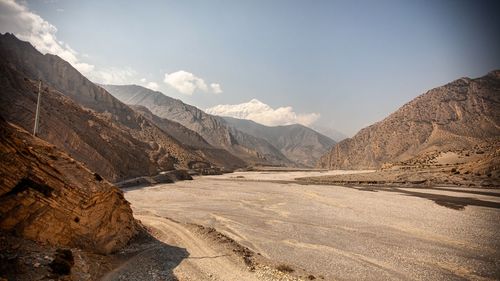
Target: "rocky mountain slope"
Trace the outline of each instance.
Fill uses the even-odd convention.
[[[224,149],[214,147],[207,142],[197,133],[187,128],[176,122],[163,118],[158,117],[149,111],[146,107],[137,105],[131,105],[132,108],[161,129],[189,148],[197,152],[210,162],[220,167],[231,169],[245,167],[247,163],[233,155]]]
[[[333,128],[322,125],[313,125],[311,128],[316,131],[330,138],[336,142],[339,142],[347,138],[348,138],[348,136],[341,132]]]
[[[500,137],[500,71],[496,70],[478,79],[462,78],[440,87],[433,89],[411,101],[383,120],[361,130],[352,138],[342,141],[333,147],[330,152],[323,156],[318,163],[318,167],[333,169],[370,169],[382,167],[384,163],[407,162],[433,152],[460,151],[480,147],[484,148],[481,153],[493,153],[497,148],[497,141]]]
[[[234,155],[252,164],[293,165],[293,162],[288,159],[276,148],[265,140],[250,135],[229,126],[222,118],[210,115],[195,107],[184,103],[182,101],[166,96],[159,92],[135,85],[103,85],[101,86],[124,103],[131,105],[140,105],[146,107],[154,114],[160,117],[177,122],[201,135],[208,143],[217,148],[225,149]]]
[[[32,129],[36,103],[37,79],[41,78],[43,82],[43,96],[41,108],[41,137],[71,154],[76,159],[83,162],[90,168],[109,180],[114,181],[145,175],[154,175],[161,171],[182,167],[187,168],[192,163],[210,162],[203,155],[183,145],[173,137],[155,125],[141,114],[136,112],[100,87],[89,81],[68,63],[53,54],[42,55],[31,44],[19,40],[11,34],[0,35],[0,70],[2,74],[0,80],[1,87],[0,106],[2,116],[28,130]]]
[[[110,253],[123,247],[137,231],[138,227],[132,215],[132,211],[121,191],[99,176],[91,172],[81,164],[43,140],[34,137],[22,128],[11,125],[0,118],[0,180],[0,228],[5,231],[14,232],[21,237],[61,246],[76,247],[99,253]]]
[[[318,159],[328,151],[336,142],[329,138],[307,127],[298,124],[282,126],[277,126],[271,127],[259,124],[253,121],[228,117],[223,117],[226,122],[232,127],[248,134],[265,140],[277,148],[289,159],[295,162],[308,167],[314,167]]]

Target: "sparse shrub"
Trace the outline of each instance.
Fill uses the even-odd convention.
[[[307,278],[309,280],[314,280],[317,278],[313,275],[308,275]]]
[[[281,264],[277,266],[276,269],[282,272],[287,273],[291,273],[295,271],[291,266],[285,264]]]
[[[55,257],[53,261],[49,265],[53,273],[59,275],[69,275],[71,271],[72,266],[74,265],[74,258],[71,250],[67,249],[58,249],[57,248]]]
[[[95,180],[100,181],[104,180],[103,179],[99,174],[95,173],[94,172],[94,176]]]

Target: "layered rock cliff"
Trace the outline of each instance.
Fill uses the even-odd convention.
[[[132,215],[132,211],[122,192],[97,174],[93,173],[81,164],[59,150],[53,145],[33,136],[22,128],[9,124],[0,118],[0,189],[0,228],[25,238],[60,246],[76,247],[99,253],[109,253],[122,248],[139,229]]]
[[[500,71],[496,70],[478,79],[462,78],[440,87],[433,89],[411,101],[383,120],[361,130],[353,137],[340,142],[332,148],[330,152],[323,156],[318,163],[317,167],[333,169],[367,169],[380,168],[385,163],[403,162],[428,152],[468,149],[476,146],[487,147],[495,151],[495,141],[500,138]]]

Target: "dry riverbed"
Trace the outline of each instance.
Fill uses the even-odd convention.
[[[344,187],[328,185],[301,184],[293,179],[301,177],[335,174],[339,172],[244,172],[215,176],[200,177],[193,180],[140,188],[125,189],[126,199],[130,201],[137,218],[156,231],[155,238],[176,249],[166,249],[177,255],[168,267],[171,274],[180,280],[266,280],[294,278],[326,280],[500,280],[500,240],[498,234],[500,227],[500,190],[469,188],[434,187],[428,188],[390,187]],[[108,275],[106,280],[120,280],[126,272],[141,264],[143,259],[137,259]],[[295,271],[289,275],[277,275],[274,268],[279,267]],[[250,251],[253,265],[245,262],[246,248]],[[218,231],[232,243],[217,240]],[[145,258],[152,259],[161,252]]]

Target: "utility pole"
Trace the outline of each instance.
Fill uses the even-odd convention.
[[[41,80],[39,80],[38,95],[37,104],[36,108],[35,119],[33,135],[36,136],[37,136],[39,128],[39,115],[41,99]]]

